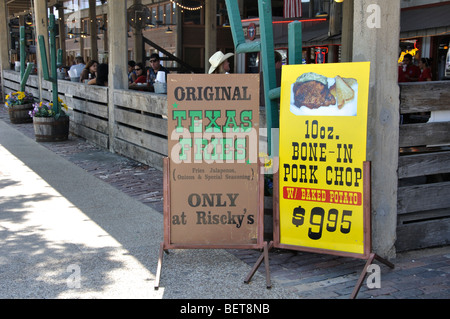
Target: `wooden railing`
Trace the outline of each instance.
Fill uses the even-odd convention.
[[[100,146],[159,169],[162,169],[162,158],[167,156],[167,121],[165,117],[167,109],[167,99],[165,95],[127,90],[115,90],[114,95],[114,110],[112,119],[108,108],[109,102],[108,88],[67,81],[59,79],[58,84],[59,96],[69,107],[70,119],[70,132]],[[5,93],[19,90],[19,83],[20,73],[12,71],[5,71],[3,80]],[[27,83],[26,90],[32,93],[35,97],[39,97],[39,89],[37,75],[31,75]],[[42,101],[48,101],[52,98],[51,93],[52,85],[48,82],[42,81]],[[110,126],[110,121],[115,124]]]
[[[400,84],[400,111],[402,119],[399,129],[399,141],[400,151],[398,173],[399,182],[398,189],[398,224],[396,248],[401,251],[446,244],[450,244],[450,80],[440,82],[427,82]],[[440,122],[432,121],[438,111],[448,111],[448,116],[441,116]]]
[[[121,154],[162,170],[163,163],[162,159],[167,156],[168,143],[167,138],[167,99],[165,95],[126,90],[116,90],[114,93],[114,133],[113,147],[115,152]]]

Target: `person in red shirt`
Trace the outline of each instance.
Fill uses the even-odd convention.
[[[421,73],[419,77],[419,81],[432,81],[432,77],[430,65],[431,63],[430,59],[426,58],[421,58],[419,62],[419,67],[421,71]]]
[[[129,89],[133,89],[143,91],[147,91],[153,88],[148,85],[146,71],[143,64],[141,63],[136,63],[134,69],[136,73],[136,79],[133,83],[129,84]]]
[[[135,65],[136,79],[134,82],[135,84],[142,83],[142,84],[147,83],[147,76],[145,70],[145,69],[142,63],[138,63]]]
[[[418,81],[420,74],[420,69],[412,63],[412,57],[410,54],[406,54],[404,57],[402,66],[399,66],[399,77],[398,81],[401,82],[414,82]]]

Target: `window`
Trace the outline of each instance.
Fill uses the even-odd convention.
[[[170,3],[165,5],[165,22],[163,23],[167,24],[171,24],[171,7]]]
[[[163,6],[159,6],[158,9],[158,21],[160,21],[160,23],[164,23],[164,8]]]
[[[175,24],[177,23],[177,7],[175,3],[173,3],[172,6],[172,23]]]
[[[157,7],[152,7],[151,9],[151,13],[152,15],[151,20],[152,24],[156,25],[157,15]]]

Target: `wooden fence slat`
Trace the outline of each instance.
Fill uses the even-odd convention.
[[[436,183],[403,187],[399,187],[398,192],[398,214],[405,214],[411,212],[423,211],[450,207],[450,182],[442,182],[440,183]],[[449,217],[450,215],[450,208],[449,210]]]
[[[116,138],[118,138],[152,151],[163,155],[167,156],[167,152],[168,144],[167,139],[163,138],[130,128],[120,125],[116,125]]]
[[[108,130],[108,122],[104,120],[89,116],[81,113],[76,112],[72,112],[72,120],[74,124],[78,124],[92,129],[99,132],[106,134],[108,133],[107,128]]]
[[[107,105],[99,104],[83,100],[72,98],[66,96],[65,98],[64,96],[64,102],[74,110],[81,112],[90,114],[105,119],[107,122],[108,118],[108,107]]]
[[[449,216],[449,212],[447,208],[443,208],[445,209],[428,210],[430,211],[422,212],[415,212],[404,214],[398,215],[398,220],[397,224],[400,225],[414,223],[429,220],[439,219],[446,218]]]
[[[126,111],[126,110],[115,108],[115,118],[116,122],[122,123],[156,133],[160,135],[167,136],[167,131],[168,127],[167,124],[167,120],[160,118],[146,116],[140,113]]]
[[[163,116],[167,116],[167,97],[163,95],[145,93],[137,91],[129,90],[116,90],[114,94],[114,104],[117,106],[123,107],[135,110],[159,115]]]
[[[163,168],[163,160],[166,156],[154,152],[149,150],[119,139],[114,139],[115,149],[115,153],[126,156],[140,162],[151,166],[160,170],[164,169]]]
[[[70,131],[74,134],[82,137],[89,141],[106,149],[109,147],[109,136],[84,126],[80,125],[72,125],[75,123],[71,122],[71,124]]]
[[[400,225],[397,229],[397,241],[395,245],[398,252],[435,246],[446,245],[450,244],[450,218],[445,219],[431,220],[412,224]]]
[[[401,156],[399,158],[399,167],[398,174],[400,179],[403,178],[414,177],[426,175],[440,174],[445,173],[450,173],[450,150],[445,152],[441,152],[421,154],[417,154]]]
[[[68,95],[71,97],[76,97],[80,99],[86,99],[90,101],[108,104],[108,88],[104,87],[79,83],[60,80],[58,83],[58,90],[60,94]]]
[[[450,83],[447,81],[434,81],[430,82],[402,83],[400,85],[400,110],[401,114],[432,111],[439,110],[450,110]]]
[[[407,147],[423,145],[450,144],[450,122],[435,122],[431,123],[411,124],[405,125],[401,125],[399,135],[400,135],[399,142],[399,147]]]

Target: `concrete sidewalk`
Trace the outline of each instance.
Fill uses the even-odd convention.
[[[364,266],[364,261],[333,256],[283,250],[270,251],[270,269],[273,288],[269,291],[265,287],[264,266],[260,268],[250,285],[242,284],[243,280],[261,253],[251,250],[185,250],[173,251],[165,256],[159,292],[153,290],[159,247],[162,236],[162,172],[104,150],[73,136],[67,142],[35,143],[32,124],[11,125],[4,109],[0,107],[0,281],[6,284],[0,286],[0,298],[135,298],[245,298],[348,299]],[[381,289],[369,289],[365,281],[357,299],[450,299],[450,246],[397,254],[394,271],[381,264]],[[81,289],[68,288],[67,278],[75,278],[78,269],[81,274]],[[23,175],[28,175],[30,182],[25,182]]]
[[[283,288],[266,290],[264,276],[258,273],[250,285],[243,284],[243,280],[250,270],[250,266],[224,250],[176,250],[165,256],[159,291],[153,288],[160,244],[163,238],[163,216],[158,212],[109,185],[27,137],[0,120],[0,283],[0,298],[219,298],[223,299],[246,298],[294,298],[295,294],[286,292]]]

